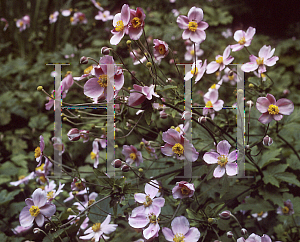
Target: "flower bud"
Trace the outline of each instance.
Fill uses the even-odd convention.
[[[161,112],[160,110],[160,118],[165,119],[169,116],[168,115],[163,109]]]
[[[142,170],[144,169],[140,168],[137,170],[141,173],[144,171]]]
[[[67,117],[63,117],[63,121],[68,121],[68,118]]]
[[[206,117],[203,116],[198,118],[198,122],[202,124],[206,123],[207,120]]]
[[[251,108],[253,105],[254,104],[252,100],[250,100],[246,102],[249,107]]]
[[[247,230],[244,228],[241,229],[241,234],[244,235],[248,234],[247,233]]]
[[[83,55],[80,59],[80,64],[87,64],[88,62],[88,58],[84,56]]]
[[[254,88],[254,86],[251,82],[249,85],[249,88]]]
[[[287,95],[291,92],[287,89],[285,89],[283,92],[284,95]]]
[[[38,86],[37,89],[37,91],[42,91],[43,87],[44,86]]]
[[[208,218],[208,220],[207,220],[209,224],[211,224],[216,220],[213,218]]]
[[[231,214],[232,213],[228,210],[224,210],[226,211],[221,212],[219,215],[220,218],[226,220],[228,220],[230,218]]]
[[[273,142],[272,138],[267,135],[263,138],[263,145],[266,146],[270,146]]]
[[[147,62],[146,65],[148,68],[152,67],[152,63],[151,62]]]
[[[39,234],[41,230],[42,229],[36,228],[34,228],[33,231],[34,234]]]
[[[131,40],[127,40],[126,43],[128,47],[131,45]]]
[[[80,131],[76,128],[72,128],[72,130],[71,128],[67,134],[68,137],[70,141],[78,141],[80,138]]]
[[[230,231],[227,232],[227,237],[230,238],[234,237],[233,236],[233,233]]]
[[[109,48],[107,47],[102,47],[101,49],[101,53],[104,55],[108,55],[110,52]]]
[[[119,159],[116,159],[111,163],[114,168],[120,168],[121,167],[123,162]]]
[[[121,169],[123,172],[127,172],[131,169],[130,168],[127,164],[124,164],[121,168]]]

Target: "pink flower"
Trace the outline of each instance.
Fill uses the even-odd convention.
[[[200,48],[199,44],[196,44],[196,45],[195,49],[193,45],[187,45],[186,48],[186,52],[184,56],[185,60],[188,61],[194,60],[195,62],[195,54],[197,58],[198,57],[202,55],[203,55],[204,51],[201,49]],[[196,54],[195,52],[196,49]]]
[[[183,198],[192,197],[194,193],[195,189],[194,184],[189,183],[185,181],[180,181],[182,182],[177,182],[175,187],[172,190],[173,198],[176,199],[178,198],[183,199]]]
[[[190,79],[194,76],[196,76],[195,79],[195,84],[202,78],[207,66],[207,60],[205,60],[203,66],[202,64],[202,60],[197,60],[196,65],[195,62],[193,63],[191,71],[186,73],[184,80],[186,81]]]
[[[238,172],[237,164],[235,162],[237,159],[239,154],[238,150],[235,150],[228,154],[229,152],[230,147],[231,147],[228,141],[224,140],[218,143],[217,148],[217,152],[213,151],[209,152],[206,152],[203,157],[203,159],[206,163],[211,164],[218,164],[217,168],[214,171],[213,175],[215,178],[219,178],[223,176],[225,173],[225,169],[228,176],[233,176],[237,174]]]
[[[96,138],[93,142],[93,149],[91,153],[90,154],[92,160],[96,160],[94,162],[94,168],[97,168],[99,163],[99,142],[100,140]]]
[[[144,86],[144,87],[134,84],[133,86],[134,90],[132,90],[128,99],[128,105],[131,106],[137,106],[144,102],[147,97],[148,100],[152,100],[152,96],[159,97],[154,91],[155,86],[152,84],[149,86]]]
[[[125,155],[125,162],[129,165],[130,165],[134,162],[135,162],[137,167],[138,165],[139,167],[140,163],[143,163],[143,160],[141,152],[136,149],[133,145],[127,146],[129,145],[124,145],[123,147],[122,154]]]
[[[142,139],[143,144],[144,142],[144,146],[146,150],[150,155],[155,157],[157,160],[157,155],[155,153],[155,149],[151,147],[151,145],[149,141],[146,141],[143,137]]]
[[[28,205],[27,206],[23,208],[20,214],[19,220],[22,227],[27,227],[32,226],[34,220],[35,220],[38,226],[42,227],[44,223],[44,216],[49,217],[50,217],[54,214],[56,210],[56,206],[55,205],[48,202],[47,201],[47,195],[45,191],[44,191],[40,188],[39,188],[34,191],[32,195],[32,200],[31,198],[27,198],[24,202]]]
[[[91,0],[91,1],[96,8],[101,11],[103,11],[103,8],[102,8],[100,3],[95,1],[96,0]]]
[[[38,164],[37,166],[40,166],[42,161],[43,153],[45,147],[44,140],[43,136],[42,135],[38,138],[40,139],[39,145],[40,146],[35,149],[35,153],[34,155]],[[45,158],[47,159],[46,156]]]
[[[110,40],[110,42],[112,45],[116,45],[120,42],[126,32],[127,35],[128,31],[128,25],[130,18],[130,9],[128,5],[126,4],[125,3],[122,7],[121,12],[116,14],[113,19],[113,24],[114,28],[111,32],[113,35]]]
[[[161,151],[164,155],[169,156],[176,156],[177,159],[182,160],[186,159],[187,160],[191,162],[197,161],[199,154],[191,143],[183,136],[177,131],[173,129],[169,129],[165,132],[163,132],[162,137],[163,141],[167,143],[165,145],[161,147]]]
[[[290,199],[288,199],[288,200],[284,202],[284,207],[278,207],[277,210],[277,214],[284,215],[290,215],[294,214],[293,204],[292,203]]]
[[[271,94],[267,94],[267,96],[265,97],[260,97],[257,99],[256,106],[257,110],[262,113],[258,120],[259,121],[264,124],[270,123],[273,119],[276,121],[278,121],[282,119],[284,114],[285,115],[289,115],[293,112],[294,108],[293,102],[287,99],[283,98],[276,101],[275,97]]]
[[[224,71],[224,74],[226,75],[223,75],[221,80],[225,82],[231,81],[230,82],[231,85],[236,85],[237,81],[238,81],[236,72],[235,71],[231,71],[227,66]]]
[[[149,183],[151,184],[147,183],[145,186],[145,194],[143,193],[135,193],[134,197],[136,202],[144,204],[141,206],[137,207],[132,210],[132,215],[133,217],[139,214],[148,214],[152,213],[156,215],[157,216],[159,215],[161,211],[161,207],[163,207],[165,202],[165,199],[160,197],[156,198],[154,197],[158,194],[159,190],[159,186],[158,181],[154,180]]]
[[[59,12],[57,11],[53,12],[55,13],[50,14],[49,19],[49,23],[51,24],[56,22],[57,20],[58,15],[59,17]]]
[[[85,181],[82,177],[82,179],[76,178],[74,178],[71,184],[71,187],[72,191],[80,191],[85,190]]]
[[[97,198],[98,194],[95,192],[93,192],[88,195],[84,195],[84,200],[86,201],[82,202],[76,202],[72,205],[76,205],[78,210],[80,211],[84,211],[87,207],[94,203],[96,198]]]
[[[107,10],[103,12],[99,11],[98,13],[99,14],[95,16],[95,19],[98,20],[103,20],[101,21],[105,22],[109,20],[111,20],[115,17],[112,15],[110,15],[110,11],[107,11]]]
[[[73,17],[70,18],[70,21],[72,25],[75,25],[79,23],[83,24],[87,24],[88,21],[84,13],[80,12],[75,12],[73,16]]]
[[[267,235],[265,235],[265,234],[261,237],[253,233],[245,240],[243,237],[238,238],[237,241],[238,242],[272,242],[271,238]]]
[[[21,184],[27,184],[29,180],[33,179],[35,176],[35,172],[31,172],[28,176],[24,177],[26,176],[20,176],[18,181],[12,182],[10,182],[11,185],[16,186],[20,185]]]
[[[158,39],[154,39],[153,41],[154,45],[154,49],[153,53],[154,57],[158,60],[160,60],[165,57],[166,57],[166,56],[169,52],[168,45],[167,43]]]
[[[66,184],[61,184],[61,182],[59,182],[59,186],[57,190],[55,190],[56,184],[55,185],[54,181],[52,181],[47,185],[46,185],[44,190],[47,192],[47,201],[51,201],[62,192],[64,191],[62,190],[65,185]]]
[[[1,21],[5,23],[5,27],[4,25],[3,31],[6,31],[9,25],[8,21],[4,18],[0,18],[0,22]]]
[[[133,60],[133,65],[137,65],[142,63],[146,61],[148,59],[144,56],[140,56],[142,55],[137,52],[139,51],[133,50],[130,52],[130,56]]]
[[[239,44],[231,45],[231,48],[233,52],[241,50],[245,45],[246,47],[250,45],[254,35],[256,31],[256,29],[252,27],[249,27],[246,32],[245,32],[241,30],[237,30],[234,34],[234,38],[238,43]]]
[[[203,115],[206,116],[208,115],[206,114],[210,114],[210,115],[213,120],[215,113],[214,115],[215,111],[220,111],[223,107],[224,101],[222,100],[218,100],[218,90],[215,88],[211,88],[211,91],[207,92],[204,96],[205,107],[203,110]]]
[[[145,23],[144,20],[146,16],[142,8],[138,7],[137,8],[136,10],[130,9],[130,20],[128,26],[128,31],[129,37],[133,40],[138,40],[142,34]]]
[[[206,35],[204,31],[204,30],[208,28],[209,25],[205,22],[202,21],[203,17],[203,11],[201,8],[197,8],[194,6],[189,10],[188,15],[187,17],[182,15],[178,16],[177,21],[179,28],[184,29],[184,31],[182,35],[183,40],[189,39],[193,42],[198,43],[200,43],[206,39]]]
[[[223,56],[219,55],[216,56],[216,61],[213,61],[207,65],[207,74],[210,74],[216,72],[217,70],[222,71],[225,67],[227,65],[231,63],[234,59],[231,55],[230,57],[230,46],[227,46],[223,53]]]
[[[271,46],[268,46],[264,45],[260,50],[258,54],[259,56],[260,57],[253,56],[255,55],[250,55],[249,60],[250,58],[250,62],[247,63],[242,65],[241,67],[242,71],[246,72],[250,72],[255,70],[258,69],[258,71],[261,75],[261,73],[266,72],[266,66],[271,66],[275,65],[277,60],[279,60],[279,57],[277,56],[273,56],[274,52],[275,52],[275,48],[274,47],[271,51]]]
[[[162,230],[163,235],[164,235],[166,240],[169,241],[181,241],[196,242],[198,241],[200,237],[200,233],[198,229],[194,227],[190,228],[189,223],[186,217],[182,216],[174,218],[174,219],[171,224],[172,228],[172,230],[168,228],[164,227]]]
[[[108,241],[109,237],[103,234],[109,234],[115,231],[118,225],[116,224],[110,224],[111,218],[111,217],[110,213],[102,223],[97,223],[93,224],[93,226],[87,229],[84,233],[85,235],[78,237],[81,239],[86,240],[90,240],[93,238],[94,240],[92,241],[99,242],[102,237],[102,235],[104,239]]]
[[[12,230],[14,234],[21,234],[29,230],[29,228],[30,230],[32,226],[27,227],[23,227],[18,225],[18,226],[13,229]]]
[[[268,212],[264,212],[262,211],[259,213],[250,214],[253,215],[251,216],[257,219],[257,221],[261,221],[263,219],[261,218],[266,218],[268,216]]]
[[[114,86],[116,91],[118,91],[123,87],[124,81],[123,71],[115,66],[114,67],[113,73],[108,73],[108,66],[106,65],[110,64],[114,65],[115,64],[112,56],[104,56],[100,59],[99,64],[99,66],[93,68],[91,72],[95,77],[90,79],[85,83],[84,88],[84,94],[89,97],[93,98],[97,98],[101,96],[103,93],[106,98],[107,101],[111,101],[113,99],[114,95]],[[113,80],[114,78],[114,84],[113,82],[109,80]]]
[[[16,25],[19,29],[20,32],[24,31],[27,27],[30,27],[30,17],[27,15],[23,16],[20,20],[19,18],[16,22]]]

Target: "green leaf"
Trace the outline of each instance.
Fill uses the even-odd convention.
[[[28,126],[29,124],[29,127],[40,130],[44,129],[48,124],[49,120],[48,122],[48,117],[44,114],[38,114],[38,115],[31,117]]]
[[[13,197],[20,193],[20,190],[16,190],[8,193],[7,190],[1,190],[0,195],[0,206],[4,205],[13,200],[15,198]]]
[[[300,187],[300,183],[295,174],[288,172],[284,172],[280,173],[274,174],[274,178],[275,177],[279,180],[281,180],[289,183],[294,184],[299,187]]]
[[[296,155],[294,154],[292,154],[288,159],[287,157],[287,161],[288,167],[289,167],[294,170],[300,170],[300,162]]]
[[[7,175],[0,175],[0,185],[5,183],[9,183],[7,182],[11,181],[11,177]]]
[[[156,90],[159,91],[165,91],[171,89],[177,89],[177,86],[171,85],[166,85],[164,86],[156,86]]]
[[[265,151],[261,157],[258,163],[259,167],[262,168],[271,163],[272,162],[280,160],[279,158],[274,158],[277,156],[281,153],[282,148],[281,148],[274,150],[275,149],[270,149]]]
[[[99,169],[94,169],[93,172],[94,170],[95,177],[99,183],[101,185],[108,186],[112,187],[114,184],[114,178],[108,178],[108,177],[104,172]]]
[[[267,167],[267,170],[263,171],[264,176],[263,179],[264,183],[267,184],[269,183],[278,187],[280,187],[280,182],[281,180],[276,178],[275,175],[276,174],[284,172],[287,167],[287,164],[280,164],[276,165],[271,165]]]

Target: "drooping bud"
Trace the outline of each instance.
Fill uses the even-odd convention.
[[[234,237],[233,236],[233,233],[230,231],[227,232],[227,237],[230,238]]]
[[[219,215],[220,218],[226,220],[230,219],[231,213],[229,210],[224,210],[226,211],[221,212]]]
[[[43,86],[38,86],[37,89],[37,91],[42,91],[43,90]]]
[[[198,122],[202,124],[206,123],[207,119],[207,118],[203,116],[198,118]]]
[[[208,220],[207,220],[209,224],[211,224],[216,220],[213,218],[208,218]]]
[[[88,62],[88,58],[84,56],[83,55],[80,59],[80,64],[87,64]]]
[[[34,234],[39,234],[41,230],[42,229],[36,228],[34,228],[33,231]]]
[[[142,170],[144,169],[140,168],[137,170],[141,173],[144,171]]]
[[[127,40],[126,43],[129,48],[131,44],[131,40]]]
[[[152,67],[152,63],[151,62],[147,62],[146,65],[148,68]]]
[[[160,118],[165,119],[169,116],[168,115],[163,109],[161,112],[160,110]]]
[[[263,138],[263,145],[266,146],[270,146],[273,142],[272,138],[267,135]]]
[[[246,102],[249,107],[251,108],[253,105],[254,104],[252,100],[250,100]]]
[[[127,164],[124,164],[121,168],[121,169],[123,172],[127,172],[131,169],[130,168]]]
[[[241,234],[244,235],[248,234],[247,233],[247,230],[244,228],[241,229]]]
[[[102,47],[101,49],[101,53],[104,55],[108,55],[110,53],[110,49],[107,47]]]
[[[120,168],[121,167],[123,162],[119,159],[116,159],[111,163],[114,168]]]
[[[72,130],[71,128],[67,134],[68,137],[70,141],[78,141],[80,138],[80,131],[76,128],[72,128]]]

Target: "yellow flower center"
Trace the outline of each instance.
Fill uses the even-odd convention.
[[[39,215],[40,211],[39,207],[37,206],[31,206],[29,210],[29,211],[31,215],[32,216],[37,217]]]
[[[80,181],[81,182],[76,182],[75,185],[77,188],[83,190],[84,188],[84,186],[82,182]]]
[[[191,70],[191,74],[196,75],[197,75],[198,71],[198,68],[196,66],[195,68]]]
[[[182,131],[181,130],[179,126],[178,126],[174,129],[178,132]]]
[[[157,223],[157,219],[155,214],[153,214],[149,216],[150,222],[151,223],[157,224],[155,223]]]
[[[196,54],[195,53],[194,50],[191,50],[190,53],[192,55]]]
[[[150,196],[147,195],[146,198],[146,202],[143,203],[144,207],[147,207],[151,205],[152,203],[152,198],[151,200]]]
[[[184,240],[185,236],[183,234],[179,233],[178,233],[174,236],[173,241],[176,242],[184,242]]]
[[[21,27],[22,27],[24,23],[22,22],[24,21],[19,21],[20,28]]]
[[[38,188],[42,188],[40,189],[45,190],[45,186],[41,186]]]
[[[224,63],[223,62],[223,57],[221,56],[217,58],[216,61],[218,64]]]
[[[46,181],[46,180],[45,176],[40,176],[39,178],[42,183],[45,183]]]
[[[234,75],[230,75],[228,76],[229,80],[233,80],[234,79]]]
[[[266,77],[266,74],[262,73],[261,72],[261,77],[264,78]]]
[[[160,44],[158,48],[159,53],[162,55],[164,55],[166,53],[165,46],[162,44]]]
[[[216,89],[216,84],[214,84],[209,88],[213,89]]]
[[[132,26],[135,28],[139,28],[141,25],[142,24],[140,18],[136,17],[134,17],[131,21]]]
[[[122,20],[121,20],[117,21],[117,23],[115,29],[117,32],[123,31],[124,27],[124,24]]]
[[[177,143],[172,147],[172,151],[179,156],[183,155],[184,151],[184,148],[181,144]]]
[[[136,160],[137,157],[135,153],[131,153],[130,156],[130,157],[132,160]]]
[[[85,20],[85,17],[83,16],[79,16],[79,21],[81,22]]]
[[[92,71],[93,67],[92,65],[88,67],[84,70],[84,74],[88,74]]]
[[[216,77],[219,77],[220,75],[220,71],[218,71],[215,73]]]
[[[289,213],[289,209],[290,210],[287,206],[285,206],[282,208],[282,212],[285,214]]]
[[[196,22],[192,21],[190,23],[189,21],[188,28],[189,30],[193,32],[195,32],[197,30],[198,24]]]
[[[21,180],[25,178],[25,177],[26,176],[22,175],[20,176],[19,176],[18,180]]]
[[[270,105],[269,106],[268,110],[269,114],[274,115],[278,114],[279,113],[279,109],[278,106],[272,104]]]
[[[67,71],[64,77],[66,77],[70,74],[72,74],[72,72],[71,71]]]
[[[70,17],[70,21],[71,23],[74,22],[74,17]]]
[[[95,223],[94,225],[93,223],[92,229],[95,233],[96,232],[100,231],[101,225],[101,223]]]
[[[95,159],[96,158],[96,154],[93,152],[90,153],[91,159]]]
[[[262,211],[259,213],[257,213],[257,216],[260,217],[262,216],[264,212]]]
[[[244,45],[246,42],[245,37],[242,37],[238,42],[240,45]]]
[[[53,19],[54,17],[54,15],[52,13],[50,16],[50,19]]]
[[[44,171],[44,168],[45,164],[43,163],[44,164],[40,164],[42,165],[34,169],[37,171],[42,171],[40,172]]]
[[[181,188],[181,191],[182,195],[189,195],[191,191],[188,187],[184,186]]]
[[[260,57],[256,59],[256,63],[259,65],[262,65],[264,62],[264,58]]]
[[[47,193],[47,198],[49,199],[54,197],[54,193],[55,192],[51,191]]]
[[[41,156],[41,151],[40,147],[37,147],[34,152],[35,152],[34,156],[36,157],[34,158],[37,158]]]
[[[100,2],[96,2],[96,3],[100,8],[101,6]]]
[[[218,165],[221,165],[219,166],[223,167],[228,163],[227,156],[223,155],[222,155],[218,157]]]
[[[95,201],[96,200],[92,199],[88,201],[88,206],[92,205]]]
[[[103,75],[105,74],[101,75],[100,75],[97,82],[98,82],[98,84],[102,87],[106,88],[107,86],[107,75]]]
[[[205,107],[208,108],[214,107],[213,106],[213,105],[211,101],[210,101],[206,102],[206,103]]]

